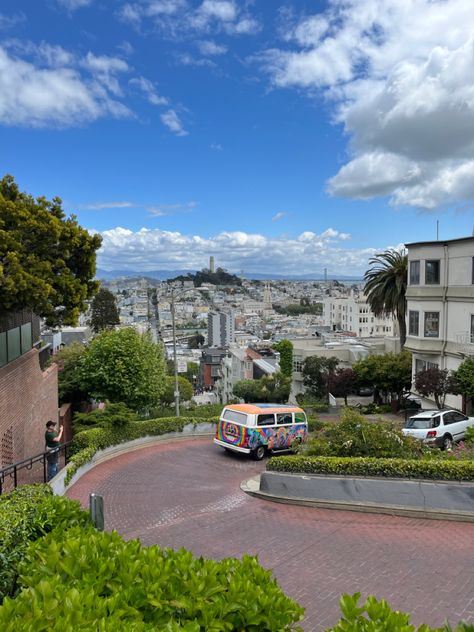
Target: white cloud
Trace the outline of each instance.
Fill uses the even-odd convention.
[[[19,12],[19,13],[8,15],[0,13],[0,30],[4,30],[12,28],[17,25],[26,21],[26,16],[23,12]]]
[[[197,205],[197,202],[193,201],[190,201],[185,203],[179,203],[162,205],[148,206],[147,210],[150,216],[158,217],[167,216],[173,215],[181,213],[187,213],[192,212]]]
[[[141,2],[130,2],[123,5],[118,13],[122,20],[137,28],[151,22],[155,28],[159,29],[164,36],[171,38],[180,38],[185,33],[194,33],[203,34],[224,32],[230,35],[248,35],[256,33],[261,29],[261,25],[249,12],[247,8],[234,0],[203,0],[197,7],[192,5],[189,0],[145,0]],[[206,54],[217,54],[215,53],[202,53]]]
[[[172,132],[178,136],[185,136],[189,134],[184,128],[182,123],[178,115],[175,110],[171,109],[161,115],[161,120],[164,125]]]
[[[223,151],[223,148],[221,144],[219,143],[211,143],[210,148],[215,151]]]
[[[205,56],[215,56],[225,54],[227,51],[227,47],[208,40],[204,40],[197,43],[197,46],[201,54]]]
[[[6,50],[0,47],[0,122],[4,124],[40,127],[53,125],[66,126],[82,124],[106,116],[123,117],[132,115],[127,107],[113,98],[109,92],[108,87],[93,77],[84,77],[75,69],[66,67],[48,68],[39,67],[27,61],[10,56]]]
[[[272,217],[272,221],[278,221],[282,219],[287,216],[287,213],[283,212],[278,212],[273,216]]]
[[[286,48],[265,50],[258,58],[270,74],[273,84],[278,87],[296,87],[323,93],[334,106],[334,121],[342,124],[350,139],[350,160],[328,183],[331,194],[362,198],[388,194],[393,204],[408,204],[428,209],[473,199],[472,187],[460,182],[459,173],[465,178],[471,174],[471,159],[474,149],[474,38],[472,27],[474,20],[474,4],[461,0],[332,0],[326,10],[295,21],[290,11],[285,12],[287,28],[282,37],[287,43]]]
[[[81,210],[101,210],[123,208],[131,208],[139,206],[138,204],[132,202],[126,201],[112,201],[110,202],[97,202],[80,206]]]
[[[350,249],[341,245],[348,239],[348,234],[330,228],[320,234],[308,231],[295,238],[281,237],[269,237],[259,234],[251,234],[241,231],[225,232],[209,237],[205,237],[155,229],[151,230],[143,228],[136,232],[119,227],[102,232],[103,242],[98,255],[98,266],[109,270],[116,269],[145,270],[178,268],[199,269],[206,265],[211,251],[222,266],[233,271],[241,270],[292,274],[321,273],[326,266],[332,273],[346,274],[354,276],[361,275],[367,269],[368,259],[382,249]]]
[[[145,95],[150,103],[154,105],[167,105],[169,102],[167,98],[159,95],[153,83],[149,80],[143,77],[138,77],[130,80],[130,84],[140,89]]]
[[[57,4],[69,11],[73,11],[80,8],[85,7],[90,5],[95,0],[57,0]]]

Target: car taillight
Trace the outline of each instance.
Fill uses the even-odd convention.
[[[426,438],[433,438],[437,436],[437,431],[435,430],[431,430],[427,432]]]

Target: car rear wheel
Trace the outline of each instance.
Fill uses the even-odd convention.
[[[449,435],[445,435],[443,438],[443,442],[442,446],[443,450],[451,450],[453,447],[454,443],[452,437]]]
[[[253,459],[259,461],[263,459],[266,453],[266,447],[263,445],[259,446],[253,450],[251,454]]]

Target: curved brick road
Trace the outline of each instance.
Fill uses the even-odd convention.
[[[67,494],[87,506],[89,492],[95,492],[104,496],[106,508],[106,529],[117,529],[125,538],[139,538],[146,546],[154,543],[175,548],[186,547],[196,554],[216,558],[256,553],[264,567],[271,568],[285,592],[306,607],[307,617],[303,624],[306,632],[325,629],[338,619],[338,599],[341,593],[358,591],[386,599],[395,607],[412,613],[414,622],[440,625],[447,617],[453,624],[460,619],[474,622],[474,524],[446,522],[317,509],[277,504],[247,496],[239,488],[240,482],[262,470],[265,463],[256,463],[238,455],[229,454],[211,443],[209,438],[200,438],[167,443],[125,454],[96,467],[79,480]]]

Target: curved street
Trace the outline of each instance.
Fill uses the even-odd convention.
[[[215,558],[248,554],[258,555],[262,566],[272,569],[282,589],[306,608],[306,618],[302,625],[306,632],[325,629],[339,619],[338,599],[342,593],[361,591],[363,598],[369,594],[386,599],[393,607],[411,613],[413,622],[440,626],[447,618],[453,625],[460,620],[474,622],[474,524],[395,517],[384,515],[318,509],[273,503],[246,495],[239,488],[240,482],[264,470],[265,462],[255,463],[245,456],[230,454],[213,444],[211,438],[196,438],[163,443],[121,455],[97,466],[82,477],[68,492],[69,497],[79,499],[87,509],[89,493],[94,492],[104,496],[107,530],[115,529],[126,538],[139,538],[144,545],[158,544],[163,547],[185,547],[197,555]]]

